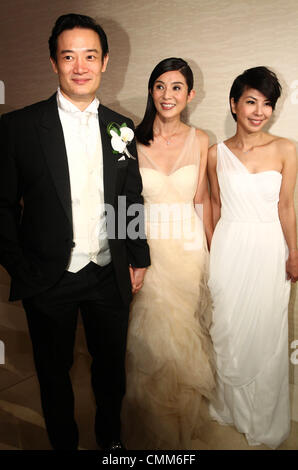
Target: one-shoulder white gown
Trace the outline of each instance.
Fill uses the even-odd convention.
[[[217,170],[222,207],[220,219],[216,227],[211,247],[210,274],[209,285],[214,304],[213,323],[210,331],[216,354],[218,381],[218,401],[210,406],[210,412],[213,418],[222,423],[233,423],[240,432],[245,433],[250,445],[262,443],[276,449],[289,434],[290,424],[288,373],[288,307],[290,288],[290,281],[286,280],[285,265],[288,253],[278,214],[278,205],[282,176],[278,171],[268,171],[252,174],[246,168],[224,143],[219,143],[217,151]]]

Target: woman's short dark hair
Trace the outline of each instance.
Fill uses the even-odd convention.
[[[104,31],[100,25],[96,23],[94,19],[88,16],[70,13],[71,14],[62,15],[57,19],[48,42],[49,43],[50,57],[57,63],[57,41],[59,36],[62,32],[66,30],[70,30],[75,28],[90,29],[94,31],[98,34],[102,50],[102,61],[108,52],[108,44],[106,35]]]
[[[153,140],[153,125],[156,113],[156,109],[153,101],[152,94],[154,84],[158,78],[164,73],[170,71],[179,71],[185,78],[188,88],[188,94],[193,88],[194,79],[193,77],[193,73],[186,61],[180,58],[166,58],[157,64],[150,76],[148,84],[148,93],[146,109],[143,119],[136,129],[136,136],[138,141],[146,146],[150,145],[150,140]]]
[[[237,103],[245,90],[250,88],[255,89],[262,93],[270,102],[272,109],[274,110],[277,101],[281,94],[282,88],[275,73],[264,66],[260,66],[252,68],[246,70],[234,80],[230,92],[229,99],[232,116],[236,122],[238,117],[233,112],[231,106],[231,99],[233,98],[235,103]]]

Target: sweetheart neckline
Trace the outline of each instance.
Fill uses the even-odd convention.
[[[191,167],[191,166],[196,167],[198,166],[194,164],[188,164],[190,165],[185,165],[177,169],[171,173],[169,174],[167,174],[159,170],[152,168],[140,167],[140,171],[145,170],[155,171],[156,172],[163,175],[163,176],[167,176],[167,177],[171,176],[178,171],[184,168]]]

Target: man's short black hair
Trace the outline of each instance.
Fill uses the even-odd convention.
[[[99,37],[102,50],[102,61],[109,51],[108,48],[107,36],[101,26],[92,18],[88,16],[84,15],[69,13],[71,14],[62,15],[57,19],[48,42],[49,43],[50,57],[57,63],[57,41],[59,36],[62,32],[66,30],[70,30],[75,28],[90,29],[96,32]]]

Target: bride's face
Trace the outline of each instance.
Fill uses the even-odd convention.
[[[180,114],[184,110],[186,106],[193,98],[195,93],[193,89],[188,93],[188,87],[184,76],[178,71],[169,71],[159,76],[153,85],[152,96],[157,113],[161,115],[164,118],[172,118]]]

